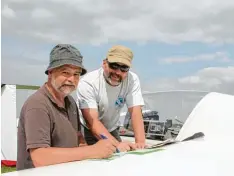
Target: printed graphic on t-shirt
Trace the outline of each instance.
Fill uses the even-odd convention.
[[[115,106],[119,108],[123,107],[125,102],[125,98],[121,97],[118,97],[118,98],[115,103]]]

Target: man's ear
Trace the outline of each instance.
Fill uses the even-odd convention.
[[[51,79],[52,75],[52,70],[48,70],[48,78]]]
[[[104,69],[107,65],[107,59],[104,59],[102,65],[102,66]]]
[[[106,64],[107,62],[107,58],[103,59],[103,64]]]

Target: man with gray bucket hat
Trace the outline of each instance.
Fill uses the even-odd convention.
[[[50,62],[48,67],[45,72],[48,76],[47,82],[25,101],[21,111],[18,129],[18,139],[17,170],[25,169],[49,165],[86,159],[93,158],[105,158],[111,156],[116,149],[115,143],[108,140],[102,140],[95,144],[90,146],[87,146],[80,131],[80,125],[78,109],[76,103],[70,94],[76,89],[81,75],[83,75],[87,72],[83,64],[83,58],[78,49],[71,45],[67,44],[57,44],[52,50],[50,54]]]

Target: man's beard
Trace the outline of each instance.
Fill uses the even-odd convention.
[[[109,84],[113,86],[117,86],[121,84],[122,80],[122,77],[121,76],[116,74],[112,72],[110,72],[107,77],[105,73],[104,72],[104,76],[106,80]],[[117,80],[112,80],[113,78],[117,78]]]
[[[56,91],[61,92],[66,96],[70,94],[75,90],[76,86],[72,84],[67,84],[57,85],[55,80],[53,78],[51,82],[51,83],[53,87]]]

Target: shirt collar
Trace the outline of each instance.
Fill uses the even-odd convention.
[[[59,107],[61,108],[65,108],[60,106],[56,103],[56,101],[52,95],[49,91],[46,85],[46,82],[41,88],[41,89],[51,101]],[[67,95],[64,100],[65,104],[65,105],[66,110],[68,106],[69,107],[71,102],[70,101]]]

